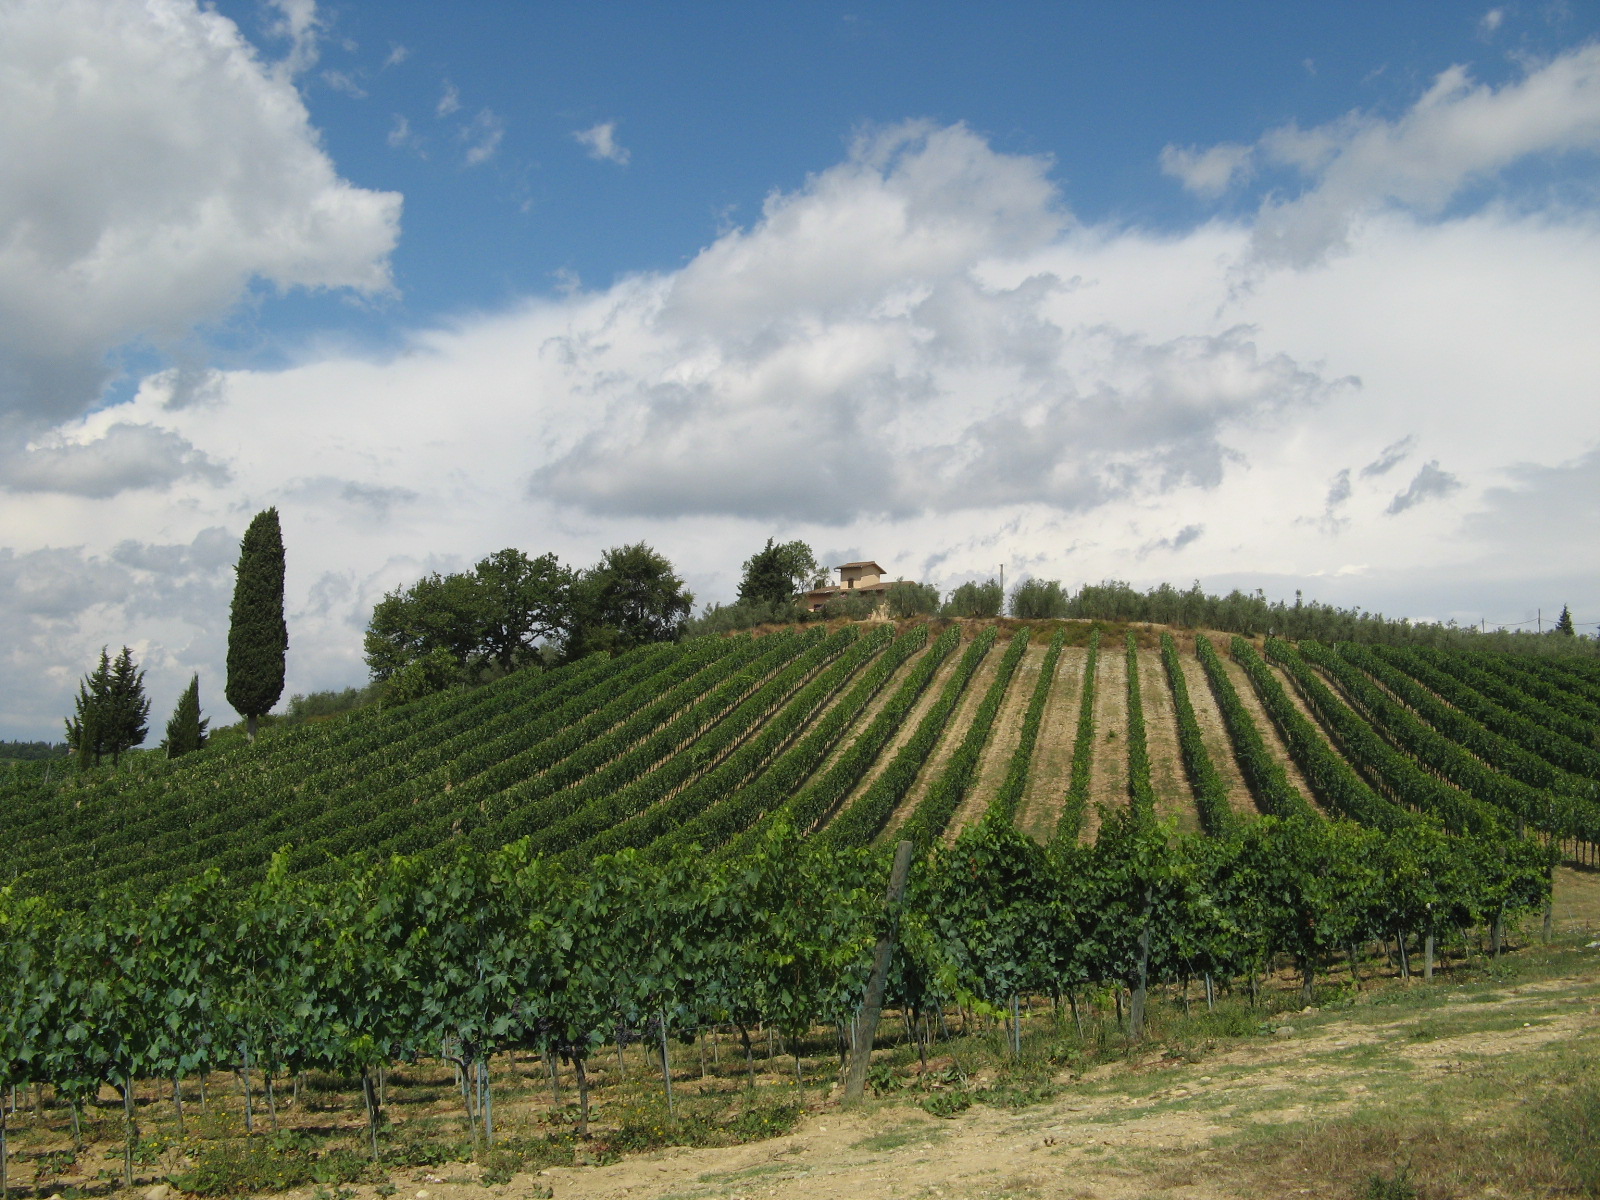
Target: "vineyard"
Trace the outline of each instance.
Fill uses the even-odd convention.
[[[0,1076],[15,1120],[15,1089],[47,1085],[72,1126],[109,1086],[125,1115],[123,1181],[135,1180],[141,1105],[181,1108],[188,1082],[224,1070],[271,1106],[310,1071],[353,1081],[369,1159],[404,1162],[405,1142],[385,1103],[385,1071],[424,1060],[450,1064],[477,1151],[494,1142],[494,1056],[519,1053],[574,1089],[571,1136],[589,1135],[589,1079],[607,1051],[645,1040],[672,1087],[670,1046],[726,1029],[753,1078],[755,1033],[790,1046],[796,1084],[849,1054],[883,917],[889,847],[909,840],[915,853],[886,1000],[924,1060],[957,1010],[1009,1024],[1020,1055],[1023,1007],[1114,1001],[1125,1035],[1137,1039],[1155,992],[1254,995],[1275,967],[1292,966],[1306,1004],[1334,965],[1356,980],[1376,951],[1429,978],[1438,963],[1500,952],[1512,929],[1546,915],[1555,865],[1592,862],[1600,832],[1600,659],[1215,636],[1101,622],[915,622],[800,627],[650,647],[390,707],[364,709],[173,760],[134,754],[119,768],[64,774],[61,764],[19,763],[1,783]]]

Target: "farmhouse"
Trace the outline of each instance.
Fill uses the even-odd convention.
[[[804,594],[802,601],[811,612],[820,611],[833,596],[844,594],[864,594],[881,601],[894,581],[886,580],[884,568],[878,563],[869,560],[844,564],[836,568],[840,575],[840,582],[836,585],[826,585],[815,587]]]

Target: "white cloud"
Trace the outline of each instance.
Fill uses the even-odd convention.
[[[2,487],[13,492],[57,492],[93,498],[109,498],[129,489],[164,489],[181,479],[199,479],[219,486],[229,478],[228,469],[172,431],[145,424],[115,423],[93,440],[53,439],[5,457]]]
[[[1161,151],[1160,162],[1163,172],[1179,179],[1186,189],[1204,197],[1214,198],[1224,193],[1236,182],[1248,178],[1252,170],[1253,148],[1245,145],[1222,143],[1203,150],[1168,145]]]
[[[1411,109],[1394,119],[1359,112],[1308,130],[1292,124],[1269,131],[1251,148],[1226,143],[1206,150],[1166,148],[1162,166],[1194,190],[1216,195],[1253,159],[1295,170],[1309,181],[1305,190],[1292,198],[1271,197],[1264,203],[1253,230],[1251,256],[1256,265],[1305,267],[1323,261],[1329,252],[1347,247],[1355,221],[1375,211],[1394,206],[1426,215],[1436,215],[1468,185],[1494,176],[1531,155],[1600,151],[1600,43],[1590,43],[1528,68],[1522,78],[1496,88],[1475,82],[1467,68],[1458,64],[1441,73]]]
[[[149,653],[176,691],[201,662],[218,669],[226,623],[226,567],[181,566],[176,585],[147,567],[218,527],[234,542],[253,511],[277,503],[285,519],[291,635],[290,691],[359,682],[361,629],[383,591],[511,544],[586,564],[605,546],[645,538],[669,554],[704,600],[730,598],[740,562],[772,535],[883,562],[893,573],[943,586],[996,570],[1080,583],[1105,577],[1254,588],[1414,616],[1506,617],[1520,603],[1600,608],[1590,563],[1569,549],[1600,540],[1592,382],[1600,376],[1600,218],[1572,209],[1523,213],[1500,205],[1426,220],[1391,208],[1352,226],[1347,251],[1312,273],[1268,272],[1241,295],[1228,269],[1250,250],[1250,224],[1211,222],[1177,235],[1075,223],[1040,159],[999,153],[970,130],[917,125],[870,132],[796,190],[771,194],[754,224],[722,233],[685,267],[586,291],[578,285],[416,334],[388,360],[333,354],[280,371],[170,372],[146,380],[137,397],[61,434],[65,442],[92,444],[117,425],[155,430],[230,472],[225,482],[195,471],[106,499],[67,492],[0,492],[0,627],[17,630],[0,696],[0,736],[53,736],[76,679],[105,642]]]
[[[390,51],[383,64],[384,68],[397,67],[407,61],[410,55],[410,51],[405,45],[397,44],[391,44]]]
[[[321,54],[319,45],[322,23],[316,11],[316,0],[267,0],[268,6],[278,12],[278,17],[269,27],[268,31],[272,36],[288,40],[290,44],[289,53],[279,68],[291,78],[302,73],[315,64]]]
[[[484,109],[458,131],[458,136],[466,146],[464,160],[467,166],[478,166],[490,160],[497,151],[504,135],[504,121],[490,109]]]
[[[436,116],[442,118],[453,114],[461,108],[460,93],[454,84],[447,80],[444,84],[441,96],[436,107]]]
[[[1503,23],[1505,16],[1505,9],[1498,7],[1486,11],[1478,22],[1479,33],[1486,38],[1497,32]]]
[[[573,134],[574,139],[587,148],[590,157],[600,161],[610,161],[620,165],[626,165],[630,158],[630,151],[617,142],[615,136],[616,122],[604,122]]]
[[[84,0],[22,0],[0,9],[0,221],[0,425],[24,428],[81,414],[96,398],[109,375],[106,354],[135,338],[174,343],[194,324],[226,312],[254,278],[285,288],[349,287],[373,293],[390,287],[388,258],[398,235],[400,196],[355,188],[336,175],[291,81],[261,62],[230,21],[187,0],[109,6]],[[307,40],[314,35],[314,7],[292,3],[285,8],[285,35]]]

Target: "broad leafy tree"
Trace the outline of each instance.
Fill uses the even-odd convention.
[[[277,508],[268,508],[253,518],[242,540],[232,604],[227,659],[226,699],[247,721],[247,734],[253,742],[260,717],[270,711],[283,692],[288,641],[284,610],[285,556]]]
[[[765,546],[743,564],[743,573],[737,596],[741,603],[763,602],[773,604],[788,603],[822,573],[809,544],[798,540],[780,544],[769,538]]]
[[[608,549],[597,564],[581,573],[573,587],[573,615],[566,648],[569,659],[596,651],[620,651],[655,642],[678,640],[692,609],[694,599],[668,559],[643,542]]]
[[[534,558],[508,547],[479,561],[471,572],[427,575],[409,587],[390,592],[376,605],[364,639],[365,655],[374,680],[387,681],[430,658],[429,679],[437,675],[440,662],[453,663],[456,678],[489,666],[508,672],[534,658],[540,642],[560,639],[568,624],[573,576],[551,553]]]
[[[982,583],[968,581],[954,589],[942,609],[945,615],[963,618],[995,617],[999,615],[1003,601],[1003,593],[1000,585],[994,578]]]

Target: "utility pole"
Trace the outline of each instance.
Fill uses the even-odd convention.
[[[1536,610],[1537,614],[1537,626],[1538,632],[1542,633],[1542,607]]]

